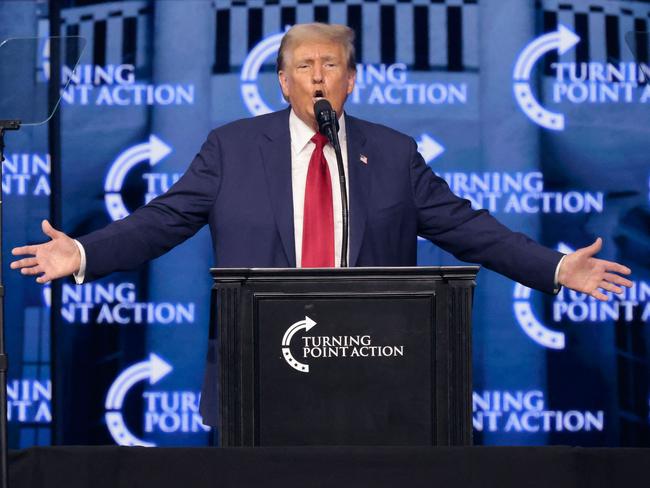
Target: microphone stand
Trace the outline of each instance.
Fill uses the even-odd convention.
[[[0,488],[8,488],[8,432],[7,409],[7,387],[8,357],[5,350],[4,317],[4,287],[2,279],[2,227],[2,189],[0,184]],[[4,160],[4,134],[6,130],[18,130],[20,127],[20,121],[16,120],[0,120],[0,182],[3,180],[2,175],[2,163]]]
[[[341,259],[340,264],[342,268],[348,267],[348,220],[349,216],[346,177],[342,157],[341,149],[337,131],[332,131],[333,135],[331,140],[335,151],[337,162],[341,197],[342,213],[342,232]],[[336,125],[338,129],[338,120]]]
[[[336,156],[341,197],[342,219],[342,233],[341,256],[340,266],[344,268],[348,267],[348,220],[349,216],[348,205],[346,177],[338,135],[338,120],[335,110],[330,110],[328,123],[322,125],[320,132],[326,136],[334,148]]]

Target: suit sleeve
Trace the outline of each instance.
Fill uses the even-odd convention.
[[[212,131],[185,173],[165,194],[161,195],[123,219],[112,223],[101,229],[78,238],[85,250],[87,261],[85,281],[90,281],[116,271],[129,270],[163,254],[193,235],[206,223],[218,195],[221,182],[221,153],[217,131]]]
[[[468,200],[457,197],[450,189],[445,180],[434,174],[417,151],[415,142],[411,141],[411,163],[410,167],[413,196],[418,214],[418,234],[434,243],[463,261],[479,263],[487,268],[504,275],[526,286],[550,293],[555,292],[554,275],[562,254],[540,245],[522,233],[512,231],[492,217],[487,210],[474,210]]]

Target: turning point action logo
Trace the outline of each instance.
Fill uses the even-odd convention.
[[[643,281],[633,281],[633,286],[619,295],[608,292],[604,292],[610,296],[609,302],[601,302],[588,295],[563,288],[555,298],[552,309],[552,321],[558,324],[567,321],[574,323],[589,323],[593,324],[606,323],[612,321],[622,321],[627,323],[637,320],[646,323],[650,320],[650,283]],[[513,310],[516,320],[526,335],[541,346],[552,349],[560,350],[566,347],[565,333],[547,326],[534,312],[530,300],[532,289],[517,283],[514,288],[513,299]],[[561,242],[558,246],[558,251],[567,254],[575,251]]]
[[[51,194],[50,186],[51,160],[50,154],[28,153],[14,153],[5,155],[5,160],[1,162],[3,171],[2,180],[2,194],[6,196],[11,195],[45,197]]]
[[[432,81],[428,79],[419,79],[414,75],[410,79],[406,63],[397,62],[390,64],[367,64],[357,63],[355,87],[349,98],[348,103],[374,105],[465,105],[468,99],[468,87],[466,82],[444,81]],[[243,102],[253,116],[269,113],[274,110],[263,99],[258,84],[259,73],[265,61],[277,54],[284,33],[278,33],[264,39],[250,51],[242,67],[240,79]]]
[[[573,409],[569,410],[558,410],[550,408],[542,390],[534,390],[495,390],[475,391],[472,396],[473,406],[473,427],[475,431],[486,432],[533,433],[564,432],[568,433],[587,432],[600,432],[604,430],[605,424],[605,414],[603,410],[594,411]]]
[[[136,78],[137,69],[134,64],[110,64],[106,65],[80,64],[73,68],[63,65],[61,71],[62,88],[60,93],[62,102],[71,105],[124,106],[143,106],[193,105],[195,100],[195,84],[169,83],[156,84],[139,82]],[[50,43],[49,39],[41,46],[41,58],[44,80],[50,80]]]
[[[552,87],[552,99],[553,103],[590,104],[623,103],[647,103],[650,99],[650,84],[647,83],[650,71],[645,63],[625,62],[613,63],[592,61],[590,62],[558,62],[551,65],[555,78]],[[547,129],[560,131],[565,128],[565,117],[562,113],[554,112],[542,106],[533,93],[531,85],[531,74],[535,65],[543,56],[552,51],[556,51],[560,57],[581,42],[581,38],[565,26],[559,25],[557,31],[547,33],[537,38],[527,45],[517,59],[513,72],[513,86],[515,98],[522,111],[535,123]],[[641,88],[640,83],[646,83],[645,87]]]
[[[83,325],[89,324],[125,326],[146,324],[150,325],[177,326],[195,323],[196,311],[196,305],[192,302],[153,302],[143,301],[141,297],[142,293],[133,282],[115,282],[109,281],[88,283],[81,285],[75,285],[64,283],[61,290],[60,314],[64,323]],[[51,287],[47,284],[43,289],[43,301],[46,307],[51,307]]]
[[[122,411],[127,394],[132,387],[142,381],[147,381],[151,385],[155,385],[173,371],[173,367],[153,352],[147,360],[132,365],[119,374],[109,389],[105,401],[105,421],[110,434],[118,445],[131,446],[154,447],[155,443],[138,438],[127,427]],[[142,394],[145,404],[144,431],[148,433],[159,432],[167,434],[179,432],[186,433],[206,432],[211,429],[204,425],[198,412],[200,395],[196,392],[186,391],[148,391]]]
[[[530,85],[531,73],[536,62],[548,52],[555,50],[561,55],[577,44],[581,39],[564,26],[560,25],[557,31],[543,35],[535,40],[526,47],[517,60],[514,70],[513,77],[515,81],[514,86],[514,91],[516,99],[521,108],[531,120],[543,127],[554,130],[563,130],[565,125],[564,115],[552,112],[541,106],[534,96]]]
[[[289,365],[296,370],[307,373],[309,372],[309,365],[302,363],[295,359],[290,350],[290,345],[292,337],[300,330],[310,331],[316,324],[313,320],[306,316],[305,319],[292,324],[286,331],[282,340],[282,350],[283,356]]]
[[[280,33],[271,36],[259,43],[248,55],[242,68],[241,77],[241,93],[245,104],[252,115],[260,115],[269,113],[273,111],[264,101],[261,96],[257,84],[257,79],[261,66],[268,57],[277,53],[284,33]]]
[[[21,379],[11,379],[7,381],[7,420],[12,423],[37,424],[46,424],[51,422],[52,418],[51,408],[52,392],[52,384],[50,380],[42,380],[30,378],[23,378]]]
[[[140,143],[122,152],[111,165],[104,183],[105,197],[105,205],[108,213],[114,221],[124,218],[130,213],[125,204],[121,194],[122,188],[129,171],[139,164],[146,164],[153,168],[172,152],[172,148],[159,138],[152,134],[147,142]],[[145,204],[160,194],[168,190],[171,185],[179,179],[180,174],[146,173],[142,175],[147,183],[147,192],[145,198]]]
[[[327,336],[303,336],[301,349],[302,355],[301,359],[345,358],[404,357],[404,346],[379,345],[373,345],[371,335],[365,335]],[[306,315],[305,318],[291,325],[285,332],[282,339],[282,355],[289,366],[302,373],[310,373],[310,365],[295,358],[291,351],[291,341],[295,334],[302,330],[309,332],[318,324]]]

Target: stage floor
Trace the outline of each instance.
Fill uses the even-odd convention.
[[[408,487],[537,488],[650,487],[650,449],[545,447],[466,447],[462,448],[354,447],[230,448],[128,448],[112,447],[60,447],[34,448],[10,453],[10,488],[94,488],[179,487],[184,488],[301,487]]]

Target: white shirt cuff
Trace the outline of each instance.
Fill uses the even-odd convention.
[[[559,282],[559,277],[560,269],[566,256],[567,255],[563,255],[558,264],[555,271],[554,278],[554,293],[558,293],[561,288],[561,284]],[[85,259],[84,262],[85,264]]]
[[[86,266],[86,256],[84,248],[78,240],[74,239],[74,243],[76,244],[78,249],[80,253],[80,265],[79,269],[77,273],[73,273],[74,281],[75,279],[76,284],[83,284],[85,278]],[[556,275],[557,277],[557,270]]]

